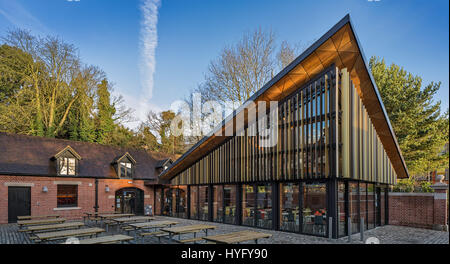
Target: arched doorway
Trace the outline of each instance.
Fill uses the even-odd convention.
[[[117,190],[115,194],[115,211],[121,213],[127,213],[139,215],[144,215],[144,192],[137,188],[122,188],[124,189]]]

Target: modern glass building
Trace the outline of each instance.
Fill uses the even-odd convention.
[[[248,100],[253,102],[266,101],[277,101],[277,144],[272,147],[263,147],[255,133],[259,121],[245,114],[252,109],[239,108],[218,127],[215,132],[232,128],[234,136],[218,136],[214,133],[204,138],[160,174],[159,187],[155,187],[155,213],[164,215],[322,236],[331,234],[335,238],[359,232],[362,218],[365,230],[388,223],[388,187],[396,183],[397,178],[404,178],[409,175],[388,117],[353,28],[348,14],[324,35]],[[267,108],[259,109],[254,105],[256,113],[265,112],[269,119],[273,118]],[[243,127],[239,127],[236,120],[241,113],[245,115]]]

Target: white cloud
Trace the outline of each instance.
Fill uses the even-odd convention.
[[[155,56],[155,52],[158,42],[157,31],[158,13],[158,9],[161,3],[160,0],[143,0],[141,6],[142,18],[140,36],[140,45],[141,61],[140,66],[141,82],[141,86],[143,90],[142,99],[147,101],[152,98],[152,95],[154,83],[154,75],[156,63]]]
[[[137,120],[134,122],[130,122],[126,124],[125,125],[129,128],[134,129],[138,128],[141,122],[146,120],[146,117],[149,111],[151,110],[155,112],[159,112],[164,111],[162,107],[152,103],[147,100],[143,100],[142,97],[138,97],[125,93],[117,93],[113,92],[116,96],[121,95],[126,103],[126,106],[131,108],[135,111],[133,117]]]
[[[149,111],[159,112],[163,111],[164,108],[151,102],[154,83],[154,76],[156,64],[155,53],[158,42],[157,31],[158,13],[158,9],[161,3],[161,0],[141,0],[140,8],[142,15],[139,42],[140,60],[139,65],[141,89],[139,96],[131,95],[128,93],[121,93],[127,106],[135,110],[134,113],[135,122],[126,123],[126,126],[132,129],[138,128],[141,122],[144,122]]]

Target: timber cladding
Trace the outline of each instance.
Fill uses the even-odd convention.
[[[366,156],[362,154],[358,159],[363,165],[359,164],[350,170],[349,166],[344,164],[339,165],[341,156],[336,152],[327,157],[329,162],[319,161],[330,167],[328,171],[333,172],[330,176],[334,177],[338,174],[350,175],[350,177],[367,177],[357,175],[366,173],[367,165],[373,170],[370,177],[382,170],[390,175],[392,169],[399,178],[408,178],[408,171],[395,135],[375,83],[372,77],[349,16],[347,15],[297,58],[245,102],[274,101],[281,102],[301,88],[306,90],[302,92],[304,96],[316,90],[322,83],[310,84],[331,67],[336,67],[340,70],[347,69],[352,85],[359,95],[359,99],[347,96],[343,98],[341,94],[332,95],[326,93],[322,96],[334,96],[333,98],[321,99],[329,111],[325,125],[331,128],[327,131],[331,134],[323,138],[333,140],[329,143],[331,148],[339,148],[343,142],[341,127],[337,126],[336,122],[341,122],[343,117],[347,122],[353,122],[358,118],[358,123],[362,128],[348,130],[344,128],[346,137],[358,138],[358,144],[350,144],[342,150],[348,158],[357,147],[371,148]],[[222,126],[213,131],[213,135],[205,137],[195,145],[160,175],[160,183],[164,183],[183,173],[197,162],[213,151],[225,144],[224,150],[235,149],[233,144],[255,144],[232,139],[224,136],[216,136],[214,133],[230,129],[240,113],[239,109],[224,121]],[[297,177],[312,177],[319,172],[314,172],[316,160],[307,161],[306,168],[311,175],[296,175],[288,172],[304,164],[287,165],[287,173],[284,168],[276,168],[275,175],[270,178]],[[337,118],[333,119],[333,110],[337,107],[348,116],[342,117],[340,112]],[[387,165],[380,165],[379,159],[383,160],[386,154],[392,168]],[[296,105],[292,100],[284,106],[280,106],[279,111]],[[258,174],[252,173],[243,179],[261,178]],[[374,154],[372,150],[379,151],[378,145],[381,141],[384,150]],[[281,135],[283,142],[287,140],[289,145],[290,135]],[[247,161],[244,168],[249,168],[256,161]],[[310,105],[303,106],[314,112],[316,106]],[[303,135],[308,135],[309,129],[314,129],[307,125]],[[321,150],[311,150],[313,155],[321,154]],[[254,149],[242,150],[247,156]],[[203,167],[189,173],[193,174],[205,169]],[[338,74],[336,85],[340,86],[340,78]],[[374,165],[368,165],[373,162],[371,158],[378,159]],[[299,122],[311,122],[306,118]],[[312,118],[321,118],[318,114]],[[291,151],[288,147],[282,151]],[[269,150],[269,156],[275,150]],[[263,151],[262,155],[266,155],[268,151]],[[277,155],[286,155],[278,151]],[[241,169],[243,164],[236,164]],[[316,102],[313,95],[312,103]],[[340,106],[345,101],[346,106]],[[358,111],[363,112],[358,117]],[[365,133],[359,133],[360,129]],[[278,163],[275,159],[272,163]],[[343,81],[350,83],[347,79]]]
[[[277,111],[278,115],[277,144],[272,147],[263,147],[260,143],[260,138],[257,134],[258,120],[249,124],[241,131],[210,152],[181,173],[170,182],[174,185],[277,181],[287,181],[305,179],[325,179],[331,177],[352,179],[387,184],[396,184],[396,174],[365,108],[360,95],[352,81],[346,68],[342,69],[332,66],[318,74],[313,80],[296,90],[279,102]],[[266,117],[271,119],[269,112]]]

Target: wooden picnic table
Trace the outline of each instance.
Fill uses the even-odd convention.
[[[101,219],[101,225],[105,224],[107,233],[108,231],[108,223],[104,223],[105,220],[107,219],[118,218],[125,217],[129,217],[136,216],[133,214],[101,214],[97,216]]]
[[[98,237],[94,238],[79,240],[80,244],[108,244],[119,243],[127,241],[133,240],[133,237],[120,234],[116,235],[114,235]]]
[[[236,232],[211,236],[203,237],[203,239],[209,241],[221,244],[227,244],[240,243],[242,242],[254,240],[257,245],[258,239],[265,238],[269,238],[273,235],[264,233],[252,231],[238,231],[240,232]]]
[[[65,222],[67,223],[55,224],[48,225],[34,226],[30,226],[25,229],[23,229],[23,232],[32,233],[36,233],[45,231],[63,229],[74,228],[78,228],[85,225],[84,224],[83,222]]]
[[[196,237],[196,233],[202,231],[204,231],[207,237],[208,230],[211,229],[215,229],[216,227],[217,226],[209,225],[205,225],[199,224],[197,225],[193,225],[181,226],[169,228],[162,228],[159,230],[169,233],[169,240],[173,242],[173,235],[179,235],[179,240],[181,235],[182,234],[194,233],[194,240]]]
[[[128,225],[135,228],[136,229],[147,229],[152,228],[165,227],[178,224],[180,222],[165,220],[163,221],[144,222],[140,223],[129,223]]]
[[[99,214],[98,217],[102,219],[102,220],[114,218],[127,217],[136,216],[133,214]]]
[[[48,215],[32,216],[17,216],[18,220],[31,220],[38,219],[53,218],[57,218],[60,216],[56,214],[52,215]]]
[[[105,231],[104,229],[94,227],[96,228],[90,228],[78,229],[59,231],[53,232],[39,233],[34,235],[42,242],[44,242],[50,240],[56,240],[71,237],[76,237],[89,236],[98,235],[98,233],[101,233]]]
[[[128,217],[124,217],[116,218],[112,218],[111,221],[113,221],[117,223],[117,231],[119,231],[122,224],[127,223],[143,222],[147,222],[155,219],[154,217],[144,216],[132,216]]]
[[[154,217],[144,216],[130,216],[132,217],[127,217],[113,218],[110,220],[120,223],[138,222],[141,221],[150,221],[155,219]]]
[[[21,228],[24,226],[35,225],[56,224],[59,223],[64,223],[66,219],[64,218],[48,218],[46,219],[27,220],[16,221],[20,229]]]
[[[171,227],[171,225],[175,225],[179,223],[180,222],[166,220],[168,221],[155,221],[151,222],[133,223],[129,223],[128,226],[132,227],[134,230],[134,238],[136,241],[137,237],[137,230],[143,230],[153,228]]]
[[[98,219],[99,221],[99,215],[116,215],[120,213],[112,211],[106,212],[106,211],[104,212],[84,212],[85,216],[83,216],[83,220],[85,223],[87,217],[88,221],[89,220],[93,217],[94,219],[95,217],[95,220],[96,224]]]

